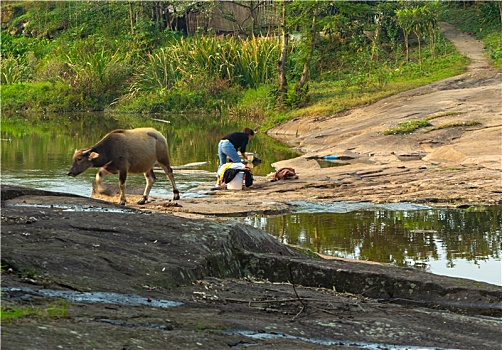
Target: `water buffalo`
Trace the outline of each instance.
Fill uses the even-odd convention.
[[[142,198],[137,204],[144,204],[147,200],[151,189],[156,179],[153,168],[156,161],[164,171],[171,182],[174,200],[180,199],[179,192],[175,184],[173,173],[169,163],[167,142],[164,136],[158,131],[152,128],[139,128],[128,130],[118,129],[112,131],[105,136],[95,145],[87,149],[76,150],[73,156],[73,161],[68,176],[77,176],[91,167],[101,167],[95,177],[98,192],[103,193],[102,181],[108,174],[119,174],[120,204],[124,206],[126,202],[125,193],[125,184],[128,173],[143,173],[146,180],[146,186]]]

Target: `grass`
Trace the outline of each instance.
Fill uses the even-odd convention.
[[[426,120],[415,120],[411,121],[408,121],[400,123],[399,123],[397,127],[395,128],[390,129],[383,132],[384,135],[407,134],[413,133],[413,132],[420,128],[423,128],[432,125]]]
[[[470,121],[459,122],[455,122],[443,124],[438,126],[436,126],[427,131],[428,132],[435,130],[439,130],[449,128],[461,127],[472,126],[480,125],[481,123],[478,121],[474,120],[470,120]]]
[[[134,81],[131,87],[132,90],[137,89],[141,91],[152,91],[185,86],[194,80],[202,81],[211,79],[227,81],[232,85],[239,85],[244,87],[255,88],[269,81],[275,76],[275,67],[279,41],[265,38],[254,38],[240,41],[232,38],[224,39],[213,37],[196,36],[177,40],[167,44],[167,48],[162,48],[147,56],[144,64],[138,67],[138,71],[134,76]]]
[[[33,111],[46,111],[57,112],[77,110],[82,98],[71,91],[71,88],[67,85],[60,83],[41,82],[39,83],[19,83],[1,86],[2,111],[23,111],[29,109]]]
[[[3,304],[1,308],[1,312],[0,316],[2,323],[5,321],[12,321],[17,319],[30,318],[43,318],[64,317],[67,315],[67,311],[68,305],[66,301],[60,299],[50,303],[49,305],[45,306],[35,307],[37,306],[21,306],[7,305]]]
[[[427,121],[439,118],[454,115],[458,115],[463,114],[466,112],[462,112],[448,111],[450,112],[445,112],[437,114],[432,115],[426,118]]]
[[[494,67],[498,68],[502,68],[502,34],[500,31],[497,33],[492,33],[486,36],[483,40],[489,53],[490,60],[492,59]]]
[[[368,82],[362,85],[352,79],[354,75],[350,74],[340,77],[335,80],[314,80],[309,83],[309,99],[304,107],[292,110],[276,111],[267,110],[267,119],[262,122],[262,129],[266,130],[292,119],[304,117],[320,117],[331,116],[358,106],[370,104],[403,91],[407,91],[440,80],[463,73],[471,60],[459,54],[450,42],[444,42],[442,48],[444,55],[434,60],[424,58],[421,69],[413,62],[395,67],[390,62],[382,63],[390,66],[381,84],[370,83],[375,75],[382,71],[381,67],[366,73]],[[411,54],[412,60],[416,57]]]
[[[435,172],[452,171],[466,171],[466,169],[461,168],[449,167],[451,168],[435,169],[430,170],[428,171]]]
[[[431,120],[447,116],[464,114],[464,112],[459,112],[451,111],[438,114],[432,115],[422,120],[415,120],[399,123],[397,127],[387,130],[383,132],[384,135],[409,134],[421,128],[432,126],[429,122]],[[452,122],[434,126],[426,131],[424,132],[430,132],[436,130],[459,127],[475,126],[482,124],[476,120],[468,120],[470,121]]]

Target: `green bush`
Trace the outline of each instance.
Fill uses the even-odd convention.
[[[197,87],[193,86],[189,86],[172,89],[165,89],[158,91],[140,93],[136,91],[121,98],[112,108],[117,111],[131,111],[139,113],[183,113],[193,111],[202,110],[208,112],[215,112],[220,114],[236,104],[242,93],[241,88],[229,87],[222,81],[209,82],[207,81]]]
[[[502,68],[502,32],[495,32],[488,35],[484,38],[484,41],[490,57],[493,61],[495,67]]]
[[[233,39],[222,39],[214,37],[195,37],[177,39],[148,55],[135,74],[131,90],[138,90],[142,92],[149,92],[189,85],[193,80],[200,82],[207,80],[212,81],[228,81],[230,86],[237,85],[244,87],[255,88],[262,84],[269,82],[275,75],[275,66],[278,55],[278,43],[275,39],[256,38],[240,41]]]
[[[96,42],[95,37],[76,42],[66,55],[66,64],[68,68],[68,74],[63,77],[64,81],[72,87],[75,93],[81,95],[86,102],[86,108],[94,110],[103,110],[106,105],[111,103],[123,93],[118,87],[123,86],[124,82],[130,75],[132,68],[129,63],[127,53],[123,54],[118,51],[112,51],[103,44]]]
[[[1,84],[4,85],[13,84],[23,82],[29,80],[31,76],[31,71],[29,67],[26,63],[26,59],[22,57],[14,58],[13,56],[2,59],[1,64]]]
[[[267,112],[275,108],[275,91],[273,91],[273,87],[269,85],[263,85],[256,89],[251,89],[245,90],[239,101],[235,106],[230,108],[229,114],[235,117],[239,120],[246,120],[247,123],[258,123],[262,121],[266,118]]]
[[[80,96],[73,93],[71,87],[65,84],[59,83],[54,84],[52,83],[45,82],[41,83],[22,83],[18,84],[2,85],[0,89],[2,100],[2,110],[17,111],[21,111],[30,109],[40,111],[58,112],[73,111],[81,110],[84,103]]]

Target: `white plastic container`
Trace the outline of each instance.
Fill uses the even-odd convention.
[[[243,182],[244,172],[241,171],[236,174],[236,175],[227,185],[227,189],[232,190],[242,190],[243,184]]]

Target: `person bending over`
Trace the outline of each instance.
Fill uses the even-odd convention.
[[[219,141],[218,148],[219,162],[218,170],[225,164],[227,163],[227,156],[233,163],[238,163],[242,162],[239,156],[238,151],[240,151],[242,157],[247,164],[246,147],[253,137],[254,136],[254,132],[251,128],[245,127],[242,132],[234,132],[226,135]]]

